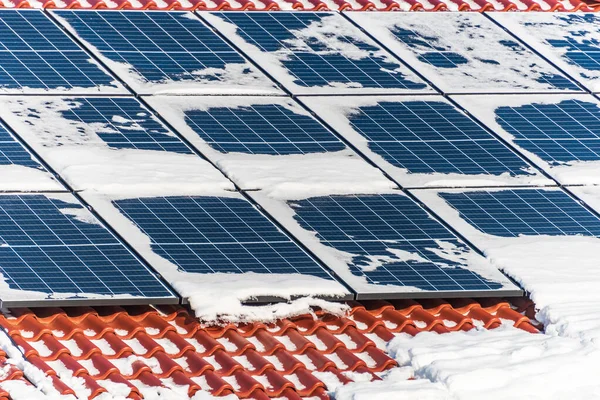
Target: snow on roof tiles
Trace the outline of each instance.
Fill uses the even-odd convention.
[[[523,298],[514,298],[509,301],[501,299],[472,300],[466,299],[444,301],[440,300],[350,303],[351,309],[347,316],[336,316],[317,311],[314,316],[307,314],[269,324],[260,323],[218,326],[204,326],[183,307],[124,307],[12,309],[0,316],[0,323],[29,362],[25,376],[35,382],[31,364],[47,374],[36,386],[49,380],[56,391],[63,395],[75,395],[81,398],[96,398],[104,393],[137,399],[163,391],[181,398],[194,396],[199,390],[206,390],[217,396],[235,395],[240,398],[266,399],[283,397],[289,399],[313,398],[328,399],[327,391],[334,390],[334,386],[358,380],[379,380],[378,374],[398,364],[384,352],[387,343],[400,333],[468,331],[476,326],[493,329],[507,323],[531,333],[538,332],[533,316],[533,303]],[[24,399],[16,392],[10,397],[9,392],[15,385],[6,381],[18,380],[33,390],[32,383],[23,377],[23,372],[6,361],[6,353],[0,351],[0,367],[5,373],[0,376],[0,398]]]

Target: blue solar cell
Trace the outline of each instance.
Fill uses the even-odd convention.
[[[0,124],[0,165],[12,165],[14,164],[43,170],[43,168],[21,144],[17,142],[13,136]]]
[[[430,291],[455,290],[483,290],[496,289],[501,286],[489,281],[467,269],[465,264],[457,260],[461,257],[445,258],[441,255],[449,251],[454,254],[465,253],[471,251],[450,232],[431,217],[415,203],[405,195],[384,195],[338,196],[317,197],[289,203],[295,212],[295,218],[304,229],[316,233],[319,240],[325,245],[353,255],[352,262],[348,265],[353,274],[364,277],[372,284],[410,286]]]
[[[236,26],[238,35],[248,44],[254,46],[263,52],[274,54],[293,77],[296,84],[305,87],[324,87],[345,84],[355,87],[376,88],[426,89],[426,84],[415,77],[408,70],[364,36],[349,23],[336,14],[305,12],[301,13],[285,12],[271,13],[259,12],[257,13],[211,13],[223,20]],[[319,34],[318,30],[323,27],[334,26],[334,21],[348,31],[357,30],[352,34],[338,33],[335,28],[330,32]],[[330,41],[324,41],[321,37],[327,37]],[[355,46],[356,50],[347,50]],[[337,47],[336,41],[342,44]]]
[[[98,124],[95,133],[111,147],[133,149],[167,151],[189,154],[193,153],[183,142],[164,126],[135,98],[117,97],[87,97],[69,99],[69,109],[59,111],[61,116],[68,120],[90,124]]]
[[[331,279],[330,275],[250,204],[245,200],[237,198],[211,197],[160,197],[119,200],[114,202],[115,206],[138,226],[151,239],[153,251],[178,266],[182,271],[198,273],[243,273],[247,272],[264,273],[279,273],[283,274],[300,273]]]
[[[19,10],[0,10],[0,89],[41,89],[46,90],[55,89],[66,90],[77,88],[97,92],[99,86],[103,85],[107,87],[117,88],[113,78],[106,73],[59,28],[41,12],[36,10],[23,11]]]
[[[217,150],[224,153],[233,152],[239,152],[253,154],[270,154],[274,155],[301,154],[342,150],[347,147],[330,132],[313,118],[305,114],[296,113],[291,109],[280,104],[255,104],[239,107],[216,107],[205,110],[185,110],[185,121],[201,138]]]
[[[416,101],[394,102],[381,101],[377,105],[358,107],[358,111],[349,114],[348,118],[352,127],[369,141],[369,148],[394,166],[404,168],[413,173],[448,173],[471,174],[490,174],[499,175],[505,173],[513,175],[529,174],[524,170],[529,165],[482,128],[451,105],[441,101]]]
[[[228,64],[246,65],[248,73],[252,67],[238,53],[194,16],[184,12],[157,13],[129,11],[125,12],[113,11],[95,11],[81,12],[63,10],[54,12],[63,19],[76,31],[78,35],[112,61],[129,64],[130,69],[148,82],[157,83],[169,81],[187,81],[210,80],[219,81]],[[221,70],[217,73],[201,73],[208,69]]]
[[[496,119],[500,126],[515,137],[514,142],[521,147],[535,154],[552,165],[558,165],[564,162],[573,161],[591,161],[600,159],[600,106],[595,102],[572,99],[553,104],[532,103],[516,107],[506,106],[499,107],[495,110]]]
[[[84,222],[87,211],[80,205],[41,195],[5,195],[0,197],[0,271],[10,287],[15,289],[41,291],[48,293],[81,293],[107,295],[128,295],[147,297],[167,297],[172,295],[140,261],[133,256],[107,229],[99,224],[91,222]]]
[[[479,230],[487,234],[505,237],[516,237],[520,235],[573,235],[600,236],[600,220],[576,201],[560,190],[525,189],[523,190],[479,191],[456,193],[440,193],[440,196],[459,212],[461,217]]]

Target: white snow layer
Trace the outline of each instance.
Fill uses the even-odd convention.
[[[422,290],[416,287],[379,284],[369,283],[364,275],[360,276],[354,274],[349,270],[349,266],[357,255],[339,250],[321,243],[317,237],[317,233],[305,230],[294,218],[295,210],[283,199],[275,199],[261,192],[249,192],[250,196],[289,230],[292,235],[298,239],[306,246],[341,278],[354,289],[362,293],[387,293],[400,291],[405,292],[418,292]],[[512,283],[484,258],[471,251],[458,251],[453,244],[439,241],[439,250],[438,255],[452,263],[463,264],[470,270],[483,277],[502,285],[504,289],[516,289]],[[387,250],[390,254],[372,258],[371,265],[362,268],[366,271],[374,270],[386,262],[401,260],[407,261],[412,260],[419,261],[423,259],[420,255],[391,248]],[[399,196],[405,196],[400,191],[387,191]]]
[[[376,58],[396,66],[389,73],[397,76],[401,75],[410,82],[425,84],[418,77],[375,43],[354,26],[338,14],[321,14],[321,20],[310,23],[306,28],[291,31],[294,35],[294,39],[282,40],[285,47],[274,52],[267,52],[246,41],[239,35],[237,26],[228,22],[218,15],[207,12],[197,12],[201,17],[205,19],[251,58],[255,60],[272,76],[289,90],[296,94],[348,94],[355,93],[368,94],[392,92],[431,92],[432,88],[426,87],[419,89],[408,89],[396,88],[392,89],[364,87],[358,82],[330,82],[325,86],[303,86],[296,83],[296,78],[285,66],[283,62],[289,60],[294,52],[309,52],[324,56],[333,55],[340,55],[352,60],[360,61],[370,58]],[[358,43],[367,44],[378,49],[370,50],[359,47]],[[315,45],[323,46],[322,50],[314,50]]]
[[[554,94],[550,96],[540,95],[497,95],[453,96],[453,99],[466,109],[470,113],[508,142],[512,143],[516,147],[531,161],[561,183],[566,185],[571,184],[596,185],[600,184],[600,161],[573,161],[551,164],[545,161],[539,156],[518,146],[514,141],[515,137],[501,126],[497,119],[496,110],[501,107],[508,107],[515,108],[527,105],[547,105],[558,104],[564,101],[573,100],[594,104],[600,109],[600,103],[590,95],[560,94]]]
[[[260,189],[274,198],[298,199],[321,195],[334,194],[375,193],[388,191],[396,186],[379,171],[370,165],[349,149],[333,152],[286,155],[262,155],[238,153],[222,153],[214,149],[197,134],[185,121],[185,112],[195,110],[205,110],[221,107],[236,108],[256,105],[275,104],[301,115],[310,116],[306,111],[287,98],[245,97],[216,97],[196,98],[193,103],[185,98],[176,97],[154,96],[145,99],[155,109],[179,132],[233,181],[244,190]]]
[[[458,187],[493,186],[548,185],[554,183],[533,168],[524,169],[528,174],[510,176],[509,172],[500,175],[484,174],[473,175],[452,173],[411,173],[405,168],[401,168],[393,165],[369,148],[369,140],[354,129],[351,124],[350,116],[359,112],[359,108],[373,106],[385,102],[396,102],[400,103],[413,101],[442,102],[448,104],[448,102],[440,96],[379,96],[357,97],[304,97],[300,99],[354,146],[380,167],[390,176],[406,188],[427,187]]]
[[[114,118],[112,124],[104,123],[89,123],[62,118],[61,113],[77,107],[77,100],[59,97],[0,97],[0,114],[8,124],[70,184],[77,190],[93,190],[121,198],[146,196],[200,194],[217,194],[234,189],[232,184],[216,169],[203,159],[193,154],[183,154],[175,152],[112,148],[97,135],[97,131],[116,132],[114,127],[124,122]],[[133,123],[122,129],[133,130],[143,130],[140,126]],[[142,118],[152,118],[149,113]]]
[[[552,75],[560,75],[557,71],[541,58],[517,43],[512,37],[481,14],[468,12],[404,13],[383,13],[353,12],[346,15],[359,24],[394,53],[421,72],[424,76],[446,93],[476,93],[486,92],[509,93],[531,91],[564,91],[543,80]],[[410,45],[399,40],[393,32],[401,28],[404,34],[412,36]],[[432,64],[426,60],[434,60]],[[446,61],[445,66],[440,63]]]
[[[592,13],[562,13],[558,14],[552,13],[490,13],[489,16],[497,21],[557,66],[576,79],[590,90],[596,92],[600,92],[600,71],[597,67],[600,60],[596,55],[595,63],[592,58],[600,51],[600,17]],[[588,64],[592,69],[578,64],[568,58],[576,59]],[[584,55],[588,52],[589,58]]]
[[[0,191],[8,192],[12,191],[19,192],[48,191],[60,191],[65,189],[51,174],[44,170],[26,166],[13,164],[11,165],[0,165]]]
[[[247,61],[240,63],[227,63],[224,68],[206,68],[187,72],[183,80],[165,79],[158,81],[150,81],[140,74],[134,66],[125,62],[117,62],[103,55],[101,51],[78,35],[77,31],[59,14],[53,12],[53,16],[70,32],[80,40],[89,50],[93,54],[107,66],[138,94],[200,95],[211,94],[257,94],[265,95],[282,94],[275,84]],[[198,25],[204,25],[199,19],[188,13],[184,13],[184,17],[196,19]]]

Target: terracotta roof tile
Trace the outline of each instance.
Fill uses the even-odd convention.
[[[481,300],[457,299],[447,300],[350,302],[351,310],[348,316],[342,317],[320,312],[282,320],[268,324],[261,323],[218,326],[204,326],[183,307],[126,307],[15,309],[0,317],[0,322],[23,353],[27,360],[50,376],[57,390],[64,395],[76,392],[59,378],[72,375],[81,378],[93,398],[108,391],[99,381],[108,380],[126,385],[131,390],[129,398],[142,398],[144,387],[184,387],[190,397],[201,389],[220,395],[235,394],[241,398],[267,399],[276,398],[300,399],[308,397],[327,399],[327,386],[313,372],[331,373],[343,384],[353,380],[346,372],[366,373],[373,380],[379,379],[378,374],[395,366],[396,362],[384,352],[386,344],[398,333],[416,334],[423,331],[447,332],[472,329],[477,324],[491,329],[510,319],[518,327],[532,333],[538,332],[536,322],[531,319],[535,311],[533,304],[525,299],[487,299]],[[4,379],[19,379],[29,384],[18,369],[6,362],[6,355],[0,351],[0,367],[5,368]],[[9,395],[0,391],[0,399]]]

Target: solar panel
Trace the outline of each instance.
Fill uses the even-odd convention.
[[[301,154],[345,150],[346,146],[312,116],[293,101],[285,98],[239,96],[237,97],[230,96],[221,98],[196,99],[193,103],[185,104],[180,116],[184,123],[196,133],[195,137],[188,137],[192,142],[202,144],[207,142],[214,150],[224,153],[236,153],[278,155]],[[153,107],[174,123],[173,114],[163,99],[149,98],[148,100]]]
[[[44,169],[38,161],[34,159],[32,155],[8,132],[4,126],[0,123],[0,165],[17,165],[44,170]]]
[[[478,292],[516,289],[496,270],[490,267],[492,279],[486,279],[469,268],[471,261],[482,267],[486,262],[443,226],[431,217],[408,197],[401,194],[367,194],[363,195],[342,195],[314,197],[287,202],[288,211],[282,211],[274,215],[283,216],[293,214],[293,220],[281,220],[287,227],[299,226],[290,232],[301,239],[357,292],[359,298],[397,298],[407,296],[432,296],[464,294],[474,295]],[[268,210],[273,211],[272,200],[263,201],[260,196],[252,195]]]
[[[247,201],[237,197],[218,197],[200,196],[190,197],[176,196],[117,200],[112,202],[120,212],[136,224],[139,229],[150,238],[153,251],[157,254],[175,264],[181,271],[206,274],[217,273],[240,273],[305,274],[327,279],[332,279],[330,274],[319,265]]]
[[[300,99],[355,146],[363,151],[403,185],[407,187],[416,187],[434,182],[440,186],[446,178],[451,186],[457,186],[457,175],[474,175],[473,179],[481,179],[485,175],[491,175],[497,178],[519,177],[526,179],[535,175],[529,169],[530,165],[459,110],[441,97],[385,97],[372,98],[358,97],[332,98],[308,97]],[[472,185],[464,176],[466,185]],[[486,180],[483,184],[487,185],[491,182]]]
[[[506,15],[498,15],[503,13],[492,13],[487,15],[497,21],[554,64],[584,85],[591,91],[600,92],[600,17],[592,13],[562,13],[558,14],[550,13],[506,13]]]
[[[0,271],[9,288],[0,294],[3,306],[32,304],[37,300],[50,299],[63,302],[96,299],[110,302],[111,296],[121,303],[175,302],[176,298],[138,259],[70,195],[57,195],[0,195]]]
[[[184,12],[110,11],[83,11],[58,10],[53,12],[63,24],[83,40],[91,51],[108,60],[114,71],[138,93],[145,94],[183,89],[188,92],[193,89],[222,91],[230,88],[246,91],[250,89],[277,92],[274,84],[192,14]]]
[[[0,10],[0,92],[9,93],[15,92],[22,93],[65,93],[69,92],[88,93],[109,92],[113,93],[126,92],[121,86],[80,48],[57,26],[39,10]]]
[[[290,12],[280,12],[220,13],[200,13],[200,15],[217,29],[289,90],[296,94],[319,93],[329,93],[420,92],[430,90],[426,84],[360,31],[338,14],[307,12],[298,13]]]
[[[505,237],[517,237],[521,235],[569,235],[600,236],[600,220],[594,215],[560,189],[521,189],[517,190],[487,191],[479,191],[440,193],[441,197],[451,206],[459,212],[461,217],[480,231],[490,235]]]
[[[349,18],[353,20],[382,43],[391,51],[404,60],[444,92],[449,93],[499,93],[579,91],[578,87],[547,62],[525,47],[480,13],[374,13],[348,13]]]
[[[459,97],[455,99],[462,104],[474,115],[503,136],[531,154],[532,159],[563,183],[592,183],[598,181],[598,175],[591,165],[586,169],[584,162],[597,162],[600,158],[600,103],[591,96],[534,97],[514,96]]]

